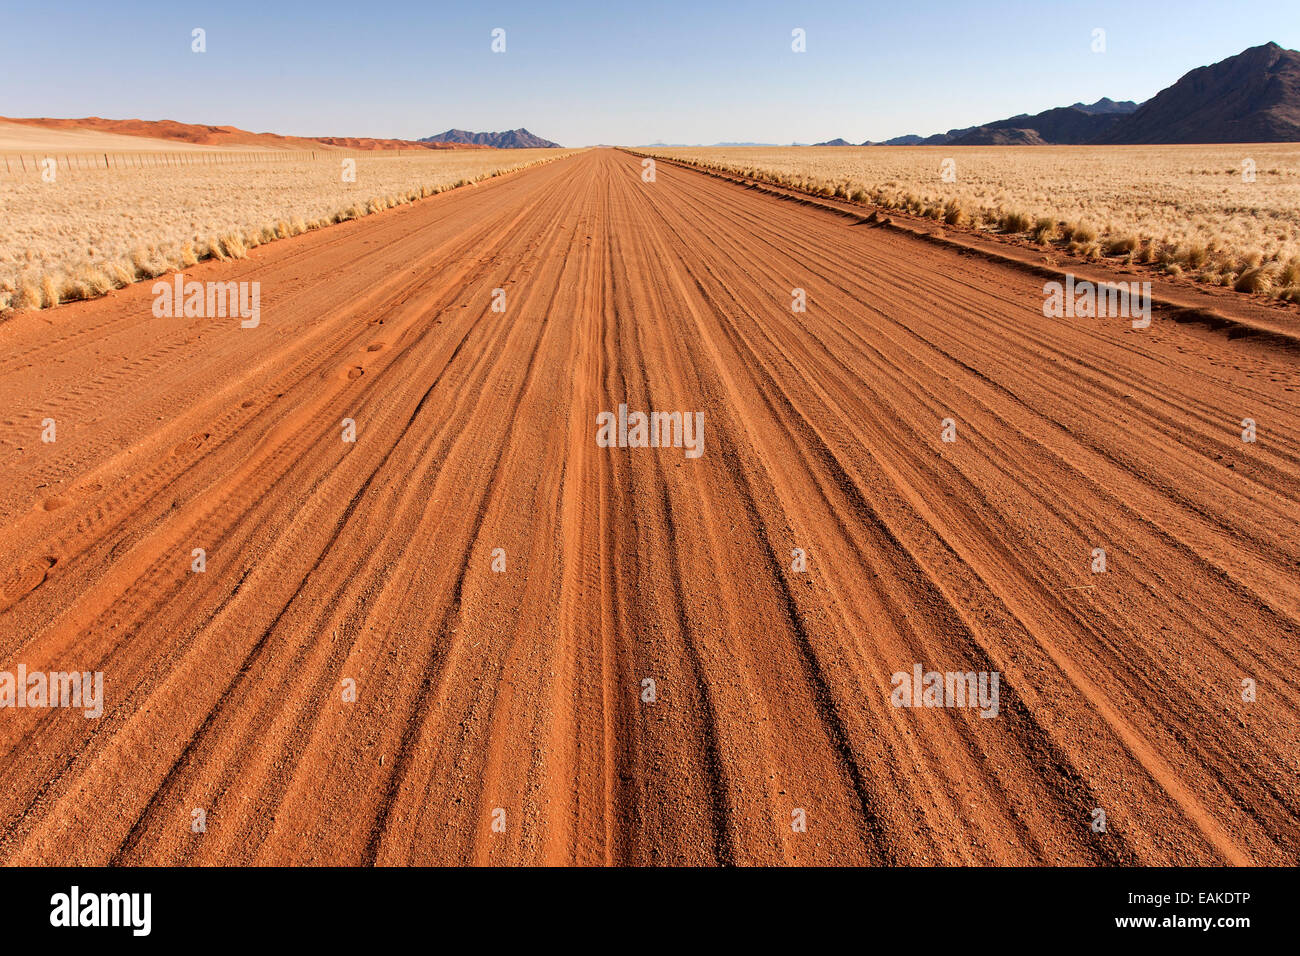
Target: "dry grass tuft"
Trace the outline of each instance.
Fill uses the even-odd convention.
[[[55,277],[50,274],[44,274],[40,280],[40,285],[41,307],[51,307],[56,306],[60,303],[59,290],[59,285]]]
[[[1279,284],[1284,290],[1293,286],[1300,285],[1300,257],[1293,257],[1281,266],[1278,277]]]
[[[238,233],[232,232],[221,237],[221,244],[227,256],[234,259],[242,259],[247,257],[248,249],[244,240]]]
[[[1141,245],[1141,241],[1138,236],[1131,234],[1109,238],[1104,244],[1106,256],[1133,255]]]
[[[90,298],[105,294],[117,288],[108,272],[99,267],[84,264],[79,266],[65,285],[63,297],[69,300],[73,297],[67,292],[69,285],[76,289],[78,298]]]
[[[1051,242],[1060,236],[1057,224],[1051,217],[1038,217],[1033,227],[1032,235],[1035,242],[1046,244]]]
[[[1033,221],[1029,215],[1020,211],[1012,211],[1001,214],[998,224],[1001,231],[1010,234],[1018,234],[1028,232],[1033,226]]]
[[[135,275],[134,270],[125,263],[118,261],[110,264],[109,269],[117,287],[120,288],[132,283],[135,279]]]
[[[1233,285],[1235,291],[1246,293],[1266,293],[1273,289],[1275,284],[1275,277],[1269,269],[1262,267],[1255,267],[1247,270],[1237,277]]]
[[[1084,244],[1096,241],[1098,237],[1097,230],[1090,225],[1076,221],[1067,225],[1064,230],[1064,237],[1069,241]]]
[[[40,285],[33,279],[28,278],[21,281],[18,286],[14,301],[14,308],[21,309],[38,309],[44,306],[44,296]]]

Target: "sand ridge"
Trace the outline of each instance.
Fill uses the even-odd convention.
[[[129,151],[134,148],[156,150],[163,144],[168,148],[210,147],[223,149],[250,148],[301,150],[343,149],[356,151],[443,149],[486,149],[490,147],[474,144],[432,143],[386,138],[356,137],[306,137],[251,132],[234,127],[182,123],[170,120],[149,121],[136,119],[116,120],[93,117],[73,119],[0,117],[0,151],[26,151],[32,149],[52,149]],[[149,145],[131,145],[135,139],[147,140]]]

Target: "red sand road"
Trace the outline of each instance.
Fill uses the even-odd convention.
[[[645,184],[635,156],[600,149],[191,270],[192,278],[260,281],[261,321],[153,318],[148,282],[99,301],[17,316],[1,327],[0,669],[103,671],[103,718],[61,708],[0,709],[0,859],[10,863],[1293,863],[1300,857],[1300,424],[1296,356],[1161,319],[1139,332],[1122,319],[1044,319],[1041,278],[666,164]],[[595,416],[623,403],[633,410],[704,412],[704,451],[598,447]],[[998,673],[999,709],[893,707],[891,674],[924,670]],[[794,287],[807,290],[807,313],[790,311]],[[1240,440],[1244,417],[1258,422],[1258,442]],[[1108,571],[1092,573],[1093,548],[1105,548]],[[206,549],[206,572],[191,572],[192,549]],[[356,442],[341,441],[342,419],[356,420]],[[56,419],[57,441],[41,442],[44,419]],[[955,420],[957,442],[941,441],[943,419]]]

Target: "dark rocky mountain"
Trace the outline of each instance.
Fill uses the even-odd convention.
[[[850,146],[855,145],[841,138],[837,138],[829,141],[814,144],[812,145],[821,146]]]
[[[926,138],[916,134],[908,134],[877,143],[870,141],[865,142],[861,145],[867,146],[872,145],[923,145]]]
[[[1005,145],[1078,144],[1091,141],[1108,130],[1125,116],[1138,109],[1138,105],[1130,101],[1118,102],[1104,98],[1093,104],[1077,103],[1071,106],[1052,109],[1033,115],[1022,114],[978,126],[952,130],[926,137],[908,135],[888,140],[878,145]],[[869,142],[862,145],[877,145]]]
[[[1270,42],[1206,67],[1194,69],[1092,141],[1105,144],[1167,144],[1183,143],[1300,142],[1300,54]]]
[[[1071,108],[1086,113],[1118,113],[1125,114],[1133,112],[1138,108],[1138,104],[1132,101],[1114,101],[1104,97],[1093,104],[1074,103]]]
[[[984,125],[953,140],[956,145],[982,143],[999,131],[1032,131],[1041,143],[1072,145],[1091,141],[1113,126],[1125,116],[1138,108],[1137,104],[1130,102],[1123,104],[1128,110],[1113,109],[1120,104],[1108,100],[1085,106],[1073,106],[1048,110],[1032,116],[1020,116]],[[1105,101],[1107,108],[1098,109]]]
[[[1024,115],[926,137],[907,135],[888,140],[879,145],[1118,144],[1154,144],[1300,141],[1300,53],[1269,43],[1248,49],[1213,65],[1195,69],[1142,105],[1104,98],[1092,104],[1078,103],[1032,115]]]
[[[444,142],[483,145],[504,149],[517,148],[559,148],[559,144],[539,137],[522,128],[503,132],[477,133],[455,129],[421,139],[420,142]]]
[[[1030,128],[982,126],[974,129],[951,142],[950,145],[1047,145],[1049,141],[1043,138],[1037,130]]]

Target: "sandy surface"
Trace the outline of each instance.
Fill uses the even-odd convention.
[[[98,721],[64,709],[0,709],[0,860],[11,863],[1252,863],[1297,863],[1300,699],[1300,423],[1295,355],[1159,318],[1143,332],[1118,319],[1044,319],[1040,277],[665,164],[648,185],[634,156],[597,150],[192,269],[192,278],[261,281],[262,325],[247,331],[230,319],[154,319],[148,285],[0,325],[0,568],[0,669],[103,670],[106,706]],[[704,412],[704,453],[597,446],[594,416],[617,407]],[[892,707],[891,675],[913,669],[999,673],[1000,712]],[[807,290],[808,312],[790,312],[791,288]],[[1241,418],[1258,421],[1259,441],[1241,442]],[[356,419],[357,442],[340,441],[341,419]],[[192,548],[207,550],[207,571],[191,573]],[[1089,572],[1096,547],[1107,550],[1107,573]],[[40,442],[44,418],[57,420],[57,442]],[[955,419],[958,441],[940,441],[942,419]],[[793,548],[807,551],[807,571],[791,571]],[[1242,701],[1242,679],[1256,681],[1258,700]]]
[[[101,152],[121,153],[194,151],[211,152],[219,147],[144,136],[123,134],[83,128],[52,128],[0,119],[0,153],[31,154],[38,152],[58,153]],[[239,149],[256,149],[257,147],[240,145],[220,148]]]
[[[296,137],[270,133],[256,133],[234,127],[179,123],[175,121],[113,120],[94,117],[74,119],[0,117],[0,152],[27,152],[33,150],[51,150],[128,152],[149,150],[232,149],[315,150],[345,149],[350,151],[397,150],[477,150],[490,148],[475,144],[435,143],[365,137]]]

